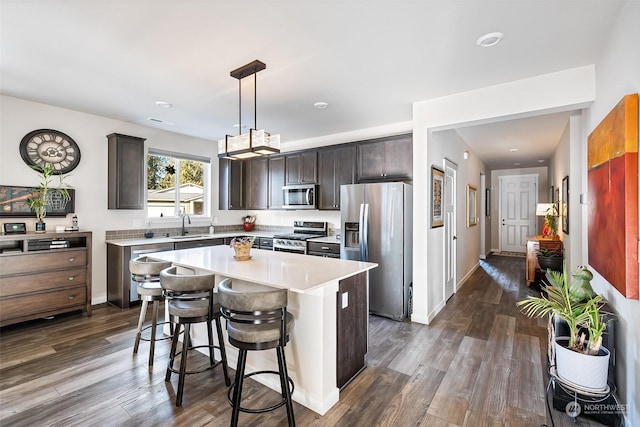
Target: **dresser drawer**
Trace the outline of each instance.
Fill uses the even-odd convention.
[[[15,276],[0,278],[0,297],[15,295],[33,292],[38,292],[77,285],[84,285],[86,282],[86,268],[75,268],[67,270],[49,272],[27,275]]]
[[[75,287],[62,289],[54,291],[38,293],[0,299],[0,322],[17,317],[52,311],[75,306],[83,309],[87,299],[85,286],[77,286]]]
[[[26,254],[19,256],[12,256],[0,257],[0,271],[3,276],[28,273],[35,273],[52,270],[57,270],[75,267],[81,267],[86,266],[87,260],[86,250],[77,250],[57,251],[49,251],[45,253],[30,254]]]

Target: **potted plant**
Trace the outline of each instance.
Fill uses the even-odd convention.
[[[254,236],[249,237],[237,237],[232,239],[230,243],[230,247],[234,248],[235,254],[234,259],[237,261],[245,261],[251,259],[250,252],[251,248],[255,240]]]
[[[552,270],[557,272],[561,272],[563,263],[563,257],[561,253],[555,250],[550,249],[546,248],[540,248],[537,253],[538,262],[542,271]]]
[[[589,391],[600,392],[606,390],[610,351],[602,346],[602,337],[606,327],[602,310],[603,302],[602,297],[594,294],[588,282],[593,276],[585,267],[579,267],[572,275],[574,279],[570,284],[567,277],[566,269],[561,273],[549,270],[547,275],[552,285],[546,287],[546,296],[538,297],[530,296],[517,303],[525,315],[532,317],[557,316],[566,322],[569,330],[569,337],[553,337],[556,374],[560,379]]]
[[[256,220],[256,216],[254,215],[249,215],[242,217],[243,227],[244,230],[248,232],[252,231],[254,224]]]
[[[51,188],[51,185],[55,171],[51,163],[45,163],[43,167],[37,166],[32,167],[39,173],[40,179],[40,184],[27,201],[30,208],[36,215],[37,220],[35,232],[44,233],[46,230],[46,225],[44,222],[47,212],[47,207],[52,204],[52,197],[54,194],[65,200],[69,200],[69,193],[66,184],[63,183],[64,177],[59,174],[59,188]]]

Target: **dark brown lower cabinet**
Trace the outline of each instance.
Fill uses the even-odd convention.
[[[367,352],[368,326],[367,293],[367,273],[363,272],[340,281],[337,297],[337,386],[341,389],[365,367],[365,356]]]

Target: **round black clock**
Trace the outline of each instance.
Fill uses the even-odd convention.
[[[76,168],[80,160],[80,149],[74,140],[67,135],[59,131],[48,129],[41,129],[30,132],[22,138],[20,145],[20,153],[22,158],[28,165],[42,168],[47,163],[51,163],[54,170],[54,174],[58,175],[67,173]]]

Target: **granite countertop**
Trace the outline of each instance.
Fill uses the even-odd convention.
[[[320,257],[303,256],[299,254],[275,251],[251,250],[251,259],[247,261],[234,261],[234,251],[226,246],[211,246],[207,247],[152,253],[146,255],[150,257],[168,261],[175,265],[201,269],[213,272],[217,275],[278,288],[284,288],[294,292],[303,293],[310,292],[356,274],[377,267],[377,263],[362,262]]]
[[[271,232],[242,232],[233,232],[209,234],[200,234],[194,233],[194,235],[162,237],[157,237],[140,239],[118,240],[107,240],[106,243],[125,247],[130,246],[149,245],[161,243],[173,243],[183,241],[192,241],[240,236],[251,236],[271,238],[277,233]]]

